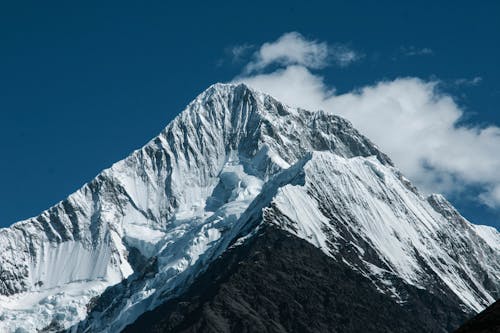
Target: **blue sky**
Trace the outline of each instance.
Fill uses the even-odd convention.
[[[22,2],[0,3],[0,147],[2,159],[0,165],[0,226],[7,226],[14,222],[37,214],[73,192],[103,169],[126,156],[158,133],[194,97],[212,83],[237,79],[250,81],[259,86],[287,70],[301,68],[305,77],[320,85],[311,94],[323,93],[321,103],[311,99],[310,105],[362,106],[365,101],[371,105],[370,93],[384,93],[388,99],[411,100],[421,92],[426,122],[460,113],[460,120],[447,122],[462,130],[436,127],[445,148],[452,143],[463,148],[450,157],[443,154],[426,158],[427,152],[419,141],[403,141],[397,147],[398,137],[388,129],[390,141],[387,145],[404,164],[404,149],[421,152],[422,165],[442,177],[435,188],[445,190],[453,203],[473,222],[500,226],[497,202],[481,200],[497,186],[496,127],[500,125],[498,102],[500,98],[500,37],[500,4],[495,1],[467,2],[463,1],[415,2],[404,4],[399,1],[331,1],[241,2],[189,2],[174,5],[157,1],[136,3],[120,2]],[[280,38],[291,32],[297,32],[287,52],[296,52],[301,40],[309,47],[324,45],[327,56],[313,52],[313,60],[265,56],[263,44],[279,46]],[[425,186],[433,187],[429,174],[408,164],[405,168]],[[354,60],[342,63],[339,57],[350,50],[355,56]],[[268,85],[277,96],[286,93]],[[486,135],[480,131],[489,126],[494,130]],[[379,111],[365,110],[367,117]],[[328,99],[328,92],[336,96],[334,101]],[[249,69],[249,64],[260,64],[258,68]],[[378,135],[374,128],[365,128],[369,132]],[[467,159],[462,164],[454,160]]]

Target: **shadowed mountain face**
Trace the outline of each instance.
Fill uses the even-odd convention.
[[[349,265],[326,256],[318,249],[307,242],[277,228],[268,227],[241,246],[232,248],[211,264],[208,270],[200,276],[184,294],[141,316],[134,324],[123,330],[128,333],[153,332],[312,332],[450,332],[468,317],[448,295],[434,295],[426,291],[409,286],[405,288],[411,301],[400,305],[390,297],[377,291],[373,282],[352,269]]]
[[[468,321],[459,328],[455,333],[496,333],[500,332],[500,301],[497,301],[486,309],[473,318]]]

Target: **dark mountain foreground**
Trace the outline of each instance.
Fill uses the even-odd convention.
[[[411,332],[448,332],[459,326],[468,317],[462,310],[445,298],[434,295],[424,290],[406,286],[406,290],[411,300],[401,306],[387,295],[377,291],[372,282],[342,262],[331,258],[309,243],[277,228],[268,227],[257,236],[250,239],[244,245],[230,249],[213,263],[184,294],[141,316],[136,322],[125,329],[126,333],[141,332]]]
[[[496,333],[500,332],[500,301],[497,301],[479,314],[462,325],[455,333]]]

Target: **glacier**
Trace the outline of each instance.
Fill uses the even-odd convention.
[[[395,280],[438,293],[446,288],[457,296],[465,311],[479,312],[500,296],[500,235],[496,229],[472,224],[461,216],[443,196],[435,194],[425,198],[377,147],[362,135],[346,120],[325,111],[309,111],[284,105],[270,96],[253,90],[243,84],[215,84],[201,94],[155,138],[125,159],[115,164],[66,199],[38,216],[0,230],[0,331],[27,332],[38,330],[84,332],[118,332],[142,314],[180,293],[226,249],[244,242],[263,225],[272,224],[311,243],[333,258],[344,261],[371,280],[380,292],[390,294],[396,302],[405,302],[405,295],[399,292]]]

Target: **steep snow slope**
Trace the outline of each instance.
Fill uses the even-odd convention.
[[[426,200],[398,172],[387,157],[343,119],[321,111],[311,112],[287,107],[269,96],[251,90],[245,86],[216,84],[200,95],[156,138],[124,160],[115,164],[67,199],[37,217],[0,230],[0,295],[0,330],[39,329],[55,330],[68,327],[89,316],[71,330],[92,332],[118,331],[133,321],[142,313],[157,306],[186,288],[198,274],[239,237],[253,232],[259,223],[274,223],[319,247],[327,254],[345,261],[370,278],[380,291],[390,293],[399,302],[405,301],[391,281],[391,277],[398,277],[410,284],[438,292],[446,287],[453,291],[467,310],[478,311],[499,295],[499,236],[495,230],[470,225],[442,197],[433,196]]]
[[[305,185],[288,185],[281,187],[272,202],[272,207],[264,213],[266,222],[274,223],[317,246],[330,256],[337,256],[376,281],[379,287],[393,293],[397,300],[406,301],[391,282],[391,278],[396,276],[417,287],[425,289],[435,288],[438,283],[442,283],[456,294],[469,309],[479,311],[492,302],[500,293],[500,259],[498,250],[488,245],[489,239],[476,232],[477,226],[473,226],[462,218],[442,196],[433,195],[427,201],[415,191],[394,167],[382,164],[373,157],[344,158],[327,152],[315,152],[304,168]],[[357,254],[351,257],[343,254],[350,250]],[[491,235],[499,235],[491,227]]]

